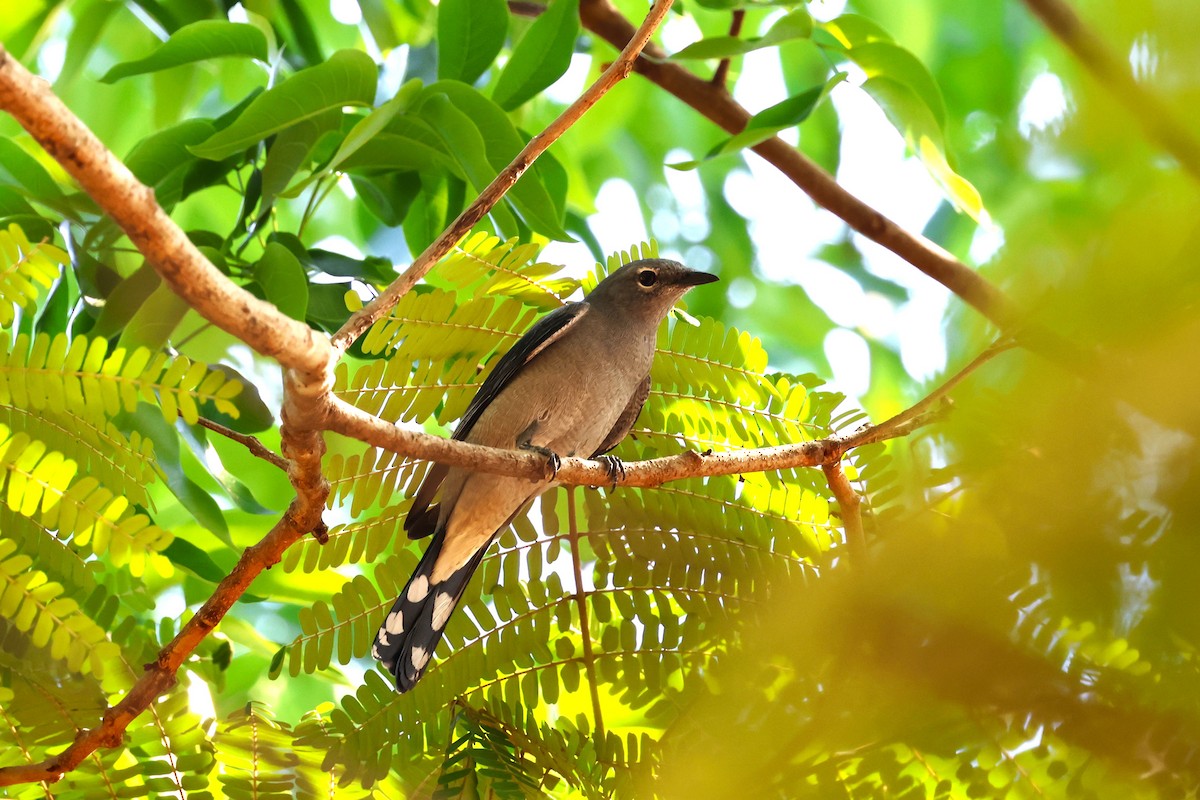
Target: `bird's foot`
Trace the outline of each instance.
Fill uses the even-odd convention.
[[[604,464],[612,481],[611,489],[616,490],[619,480],[624,480],[625,476],[625,468],[621,459],[615,456],[609,455],[601,455],[595,459]]]
[[[519,444],[520,449],[526,450],[538,453],[542,455],[546,458],[546,462],[544,466],[544,480],[551,481],[556,477],[561,465],[561,459],[558,454],[548,448],[542,447],[528,443]]]

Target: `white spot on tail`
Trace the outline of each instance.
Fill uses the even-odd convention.
[[[389,613],[385,621],[384,627],[388,633],[395,635],[403,634],[404,628],[404,620],[401,611],[394,611]]]
[[[449,593],[443,592],[439,592],[435,598],[435,604],[431,623],[434,630],[441,630],[445,625],[455,605],[454,599]]]
[[[387,633],[383,628],[378,633],[377,640],[378,646],[389,647],[389,641]]]
[[[424,599],[428,592],[429,584],[427,576],[421,575],[413,580],[408,589],[406,597],[408,601],[414,603],[419,602]]]
[[[383,660],[379,653],[376,645],[372,645],[371,652],[373,658],[377,660]]]
[[[415,670],[420,670],[425,666],[429,659],[430,655],[426,649],[421,647],[415,647],[411,652],[411,662]]]

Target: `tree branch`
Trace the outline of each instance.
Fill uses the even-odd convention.
[[[1138,82],[1134,77],[1127,62],[1118,58],[1063,0],[1024,0],[1025,4],[1097,80],[1124,105],[1150,138],[1177,159],[1193,178],[1200,179],[1200,145],[1188,129],[1151,87]]]
[[[567,130],[609,90],[628,75],[634,62],[668,12],[674,0],[656,0],[640,27],[635,32],[630,25],[629,36],[621,43],[622,53],[581,96],[566,109],[545,129],[531,140],[513,160],[412,264],[376,298],[353,315],[332,338],[333,345],[340,355],[377,320],[383,316],[457,243],[480,221],[542,153]]]
[[[731,58],[723,58],[719,63],[711,80],[711,84],[718,87],[725,88],[731,62]],[[731,22],[728,36],[732,37],[736,37],[740,34],[744,20],[745,13],[744,9],[735,9],[732,13]]]
[[[845,221],[851,228],[892,251],[957,295],[1002,329],[1010,330],[1019,313],[1008,297],[978,273],[926,238],[910,232],[842,188],[835,179],[793,147],[777,137],[755,146],[753,150],[778,169],[816,202]],[[635,63],[634,70],[680,99],[731,134],[740,133],[751,117],[722,86],[716,86],[672,62],[642,58]],[[581,16],[586,27],[615,46],[620,48],[631,38],[632,26],[609,0],[582,0]],[[664,60],[666,55],[654,47],[646,47],[646,54]]]
[[[953,388],[978,368],[996,356],[1017,346],[1014,340],[1005,338],[996,341],[960,370],[911,407],[878,425],[866,426],[841,440],[845,450],[906,435],[917,428],[936,420],[944,414],[933,407],[945,398]],[[921,424],[914,424],[922,420]]]
[[[245,446],[251,454],[270,463],[286,472],[288,468],[288,461],[262,444],[260,440],[253,436],[239,433],[225,426],[208,419],[201,417],[197,420],[199,425],[224,437],[228,438]]]
[[[153,190],[141,183],[53,93],[46,81],[32,75],[0,45],[0,108],[12,115],[122,229],[164,281],[199,314],[265,356],[271,357],[288,367],[311,372],[322,372],[330,362],[331,350],[324,335],[281,313],[273,304],[260,300],[228,279],[211,264],[157,203]]]
[[[162,649],[153,663],[146,665],[145,673],[117,704],[106,711],[99,727],[81,731],[72,744],[59,754],[41,763],[0,768],[0,786],[31,782],[55,782],[100,747],[115,747],[121,744],[126,727],[175,683],[177,670],[199,644],[214,628],[262,570],[278,562],[284,550],[307,532],[320,527],[321,506],[302,507],[299,498],[262,540],[245,551],[229,575],[219,584],[210,598],[184,626],[173,640]]]
[[[615,486],[653,487],[675,480],[838,464],[845,453],[857,447],[902,436],[942,418],[945,414],[934,407],[961,381],[996,355],[1016,346],[1008,339],[996,342],[916,404],[879,425],[869,425],[849,435],[791,444],[718,453],[689,451],[678,455],[625,463],[624,474],[616,479]],[[327,429],[403,456],[488,473],[539,480],[544,477],[545,458],[537,453],[488,447],[400,428],[334,397],[327,411]],[[575,457],[562,457],[556,481],[565,485],[614,486],[614,480],[604,463]]]
[[[838,504],[843,523],[850,560],[852,564],[860,564],[865,555],[866,545],[861,513],[861,500],[844,473],[840,459],[827,461],[822,466],[829,486]]]

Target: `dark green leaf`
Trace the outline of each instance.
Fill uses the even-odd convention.
[[[126,158],[126,165],[140,181],[151,187],[157,187],[167,176],[193,162],[196,158],[187,150],[188,146],[204,141],[215,132],[211,121],[200,119],[186,121],[152,134],[139,142]],[[162,202],[162,196],[156,197]]]
[[[36,198],[42,202],[60,201],[63,197],[62,190],[42,165],[30,154],[9,138],[0,137],[0,182],[6,183],[25,189],[29,196]]]
[[[334,252],[315,248],[308,251],[310,262],[319,271],[328,275],[356,278],[365,281],[388,283],[396,277],[394,267],[388,259],[375,256],[369,256],[363,259],[357,259]]]
[[[261,258],[254,267],[254,276],[263,289],[267,299],[283,312],[294,319],[303,321],[308,303],[308,281],[303,266],[287,247],[273,241],[268,243]]]
[[[179,435],[174,426],[167,424],[158,408],[141,403],[133,414],[128,416],[131,427],[153,441],[157,466],[162,470],[171,491],[197,522],[215,535],[230,548],[234,546],[222,510],[210,494],[185,474],[181,459]]]
[[[303,70],[258,96],[228,128],[219,131],[203,143],[192,147],[192,152],[206,159],[220,159],[237,152],[289,126],[327,111],[349,105],[370,105],[374,99],[377,77],[377,67],[370,57],[358,50],[340,50],[325,63]]]
[[[340,110],[331,108],[317,115],[297,123],[281,131],[270,145],[262,171],[262,211],[268,210],[280,194],[285,190],[297,171],[304,166],[321,136],[327,132],[337,128],[342,118]]]
[[[337,330],[350,316],[345,301],[345,293],[351,290],[350,283],[325,283],[321,284],[312,284],[309,288],[310,294],[306,321],[327,331]]]
[[[746,128],[738,134],[723,141],[713,148],[701,160],[669,164],[673,168],[683,170],[692,169],[713,158],[754,146],[775,136],[778,132],[802,123],[835,85],[846,78],[846,73],[837,73],[829,82],[791,97],[754,115],[747,123]]]
[[[442,0],[438,7],[438,78],[459,80],[468,84],[474,83],[492,63],[504,44],[508,26],[508,10],[506,0]]]
[[[275,421],[273,413],[262,399],[255,383],[230,366],[223,364],[209,365],[212,370],[224,373],[229,379],[236,380],[242,385],[242,391],[229,401],[238,409],[239,415],[235,418],[225,414],[212,407],[207,407],[204,412],[204,416],[237,432],[248,434],[260,432],[271,428]]]
[[[238,56],[252,58],[265,62],[268,58],[266,37],[260,30],[252,25],[218,20],[202,20],[182,27],[171,35],[169,39],[144,58],[115,65],[100,79],[106,83],[112,83],[125,77],[157,71],[185,64],[221,57]]]
[[[352,176],[351,181],[365,209],[377,219],[390,227],[400,226],[421,189],[420,176],[412,172],[404,172],[377,175],[372,177]]]
[[[470,87],[454,81],[439,81],[426,88],[424,97],[433,98],[443,94],[449,98],[453,107],[450,111],[439,111],[446,124],[452,124],[449,120],[458,120],[457,124],[470,124],[482,139],[487,158],[490,165],[488,181],[511,161],[524,146],[525,142],[504,113],[496,104]],[[562,229],[558,206],[546,188],[545,168],[538,161],[525,174],[510,191],[507,196],[528,224],[539,233],[561,241],[572,241],[570,236]],[[456,131],[439,129],[438,133],[447,141],[458,137]],[[426,119],[425,106],[429,101],[424,99],[418,110]],[[448,149],[457,156],[461,155],[453,146]],[[475,184],[475,176],[470,179]]]
[[[505,110],[514,109],[549,86],[565,73],[569,66],[579,32],[579,0],[552,0],[545,11],[537,17],[525,35],[515,47],[497,82],[492,99]]]

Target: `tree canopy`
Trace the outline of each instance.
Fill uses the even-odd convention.
[[[1200,214],[1200,18],[1187,3],[709,0],[331,0],[40,0],[13,5],[0,20],[0,665],[0,784],[11,797],[1188,797],[1200,786],[1196,442],[1200,429],[1196,229]],[[650,398],[618,454],[627,470],[615,483],[599,462],[564,457],[561,481],[493,544],[421,685],[401,696],[368,655],[375,632],[422,551],[402,530],[411,496],[433,461],[528,478],[542,474],[539,457],[449,440],[487,372],[537,317],[583,295],[619,264],[655,254],[721,275],[660,328]]]

